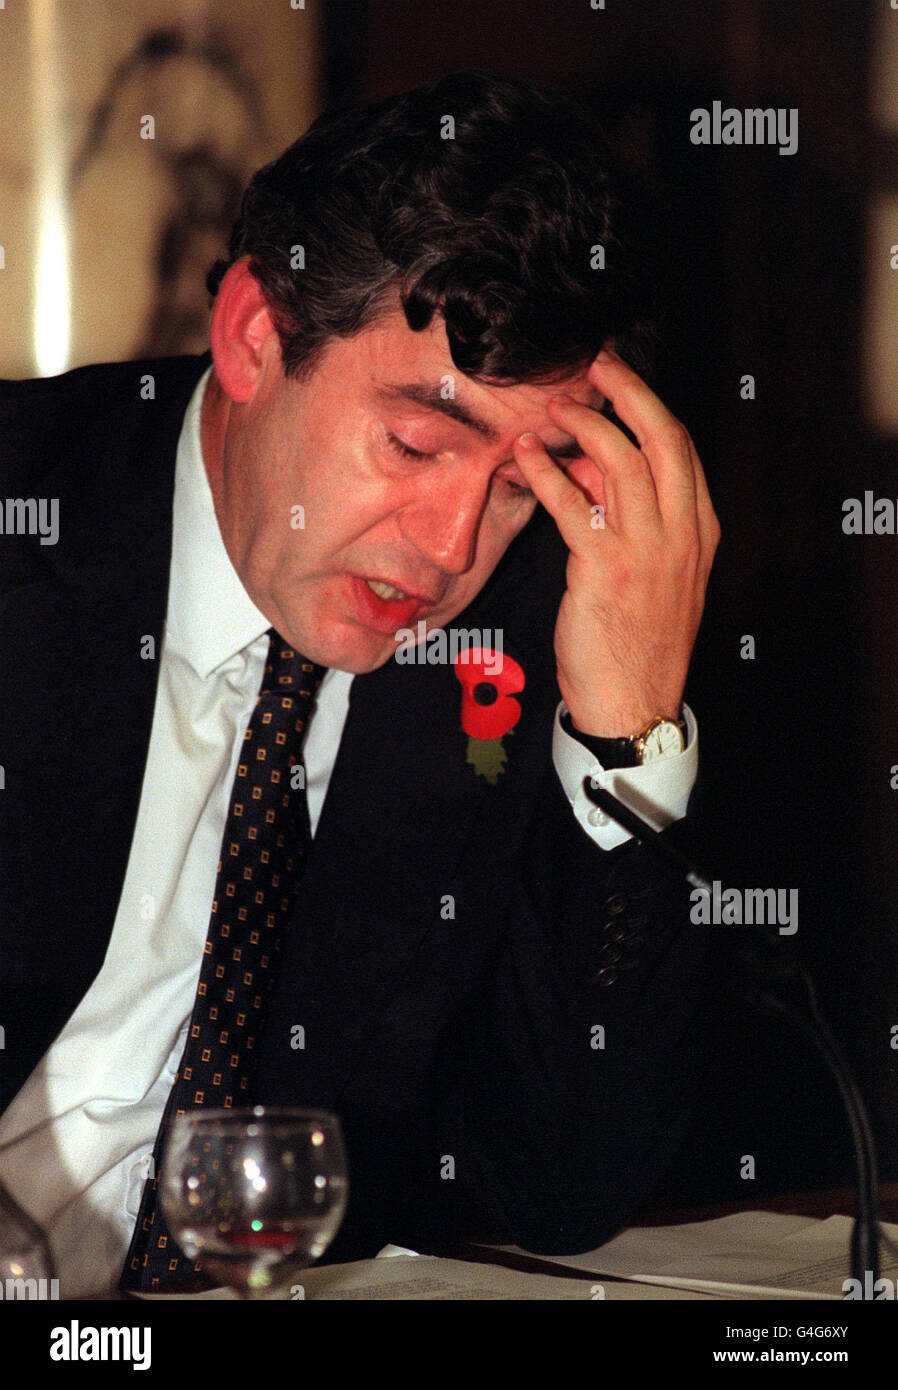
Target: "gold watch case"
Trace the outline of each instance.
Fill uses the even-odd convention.
[[[686,731],[684,719],[672,720],[661,715],[652,719],[633,739],[639,765],[669,757],[676,756],[684,751],[686,746]],[[669,729],[676,734],[677,746],[672,746]]]

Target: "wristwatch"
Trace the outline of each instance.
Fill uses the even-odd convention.
[[[566,732],[589,749],[599,760],[604,768],[640,766],[650,762],[675,756],[683,752],[686,746],[686,724],[682,716],[675,721],[662,716],[653,718],[637,733],[631,737],[601,738],[585,734],[576,729],[569,713],[565,713],[560,720]]]

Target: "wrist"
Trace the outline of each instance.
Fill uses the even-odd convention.
[[[681,718],[683,687],[656,690],[645,687],[631,691],[617,691],[614,698],[609,698],[611,691],[606,688],[603,699],[599,702],[594,689],[583,691],[574,688],[559,669],[558,676],[559,690],[565,707],[577,731],[592,738],[607,739],[633,738],[652,720],[659,717],[676,722]]]
[[[625,736],[594,735],[581,729],[568,711],[561,715],[560,722],[563,730],[591,752],[605,769],[642,766],[646,763],[678,755],[685,750],[687,739],[687,727],[681,706],[674,716],[656,715],[646,720],[635,732]]]
[[[659,718],[676,723],[683,721],[683,704],[673,705],[669,701],[650,708],[642,706],[632,712],[626,711],[622,714],[615,712],[592,717],[574,711],[565,699],[567,718],[574,730],[574,737],[604,740],[633,739],[653,720]]]

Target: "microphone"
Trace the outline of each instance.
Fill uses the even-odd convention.
[[[879,1275],[879,1243],[881,1238],[892,1248],[879,1225],[879,1192],[875,1144],[866,1107],[846,1061],[822,1015],[812,979],[797,958],[783,960],[782,952],[773,950],[778,938],[756,926],[750,928],[748,943],[729,950],[728,955],[744,994],[756,1008],[770,1015],[787,1019],[820,1053],[839,1090],[851,1130],[855,1157],[857,1204],[850,1249],[852,1275],[871,1298]],[[713,885],[707,875],[628,806],[587,776],[583,783],[585,795],[667,867],[677,869],[688,884],[711,894]],[[777,992],[778,985],[797,982],[804,996],[805,1011],[797,1008]]]

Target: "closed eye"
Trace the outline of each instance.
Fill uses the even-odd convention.
[[[512,479],[502,476],[501,480],[513,495],[521,498],[525,498],[534,496],[532,489],[525,485],[517,483]]]
[[[421,461],[436,458],[436,454],[418,450],[407,444],[390,431],[386,431],[386,438],[389,445],[397,454],[406,459]],[[532,489],[507,477],[499,478],[513,497],[523,499],[533,497]]]
[[[389,444],[394,451],[404,458],[421,460],[434,458],[436,455],[418,450],[411,447],[406,444],[391,432],[387,431],[386,436]]]

